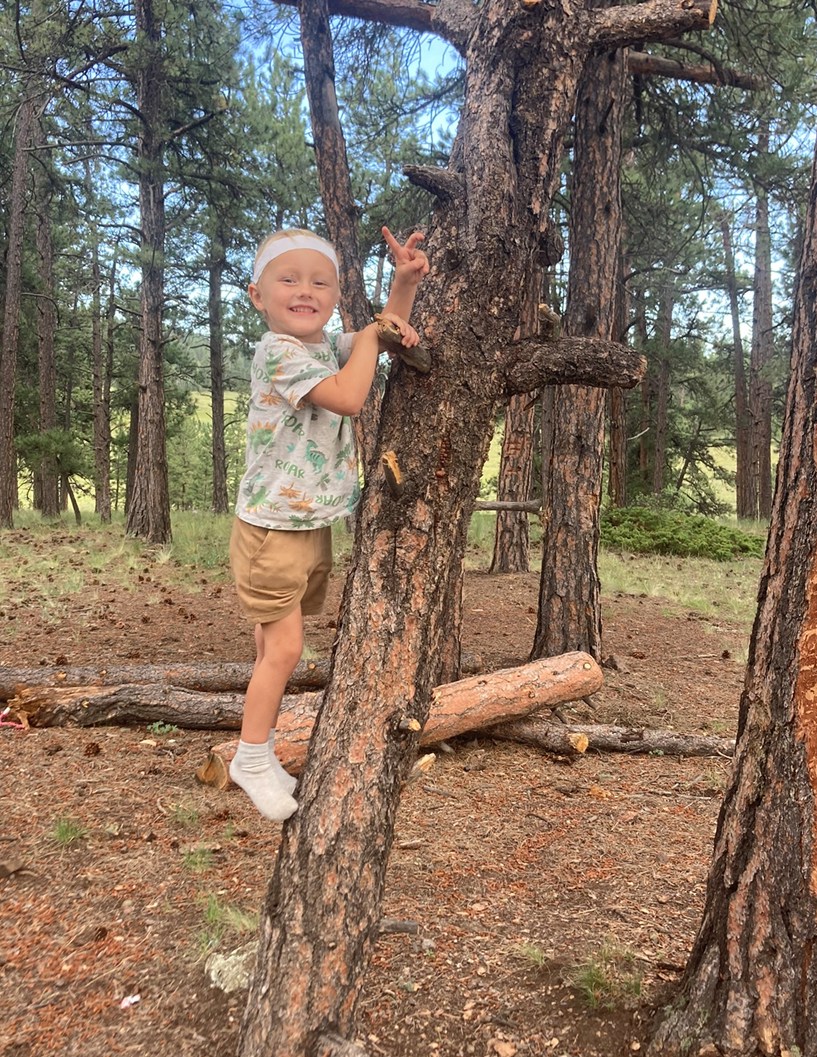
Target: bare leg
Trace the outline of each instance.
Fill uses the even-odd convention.
[[[301,612],[299,607],[281,620],[256,626],[255,633],[257,656],[251,679],[248,686],[242,719],[241,740],[255,744],[266,743],[271,729],[275,726],[286,684],[299,661],[303,650],[303,621]]]
[[[267,818],[283,821],[297,809],[297,803],[284,787],[273,768],[268,746],[269,735],[276,722],[286,683],[300,658],[303,646],[303,624],[299,607],[281,620],[257,626],[255,634],[257,651],[256,661],[246,695],[239,747],[230,767],[231,779],[244,789],[260,812]]]
[[[297,785],[297,779],[286,771],[275,753],[275,726],[269,732],[268,743],[269,758],[274,772],[278,780],[287,793],[294,796],[294,791]],[[256,647],[256,666],[260,664],[265,652],[263,625],[257,624],[254,631]]]

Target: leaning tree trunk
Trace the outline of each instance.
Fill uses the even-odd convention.
[[[17,461],[14,437],[14,413],[22,286],[22,263],[25,220],[25,187],[28,169],[28,156],[35,116],[35,104],[32,97],[28,96],[20,104],[14,124],[14,151],[8,207],[4,312],[0,358],[0,528],[11,528],[13,523],[13,511],[17,503]]]
[[[570,119],[577,81],[589,51],[706,24],[713,12],[684,0],[676,8],[662,1],[596,13],[557,4],[520,4],[515,0],[488,0],[480,6],[447,2],[419,6],[422,15],[460,47],[466,59],[462,169],[411,171],[414,179],[435,190],[439,201],[427,240],[431,269],[418,300],[419,327],[435,367],[427,376],[395,363],[384,403],[378,447],[395,453],[405,482],[400,496],[389,491],[379,459],[368,479],[342,605],[333,676],[314,733],[299,789],[299,811],[285,824],[279,856],[262,913],[259,953],[240,1036],[241,1057],[298,1057],[336,1052],[353,1030],[362,973],[378,931],[385,873],[401,785],[416,752],[417,734],[406,732],[405,719],[425,721],[446,648],[452,612],[450,584],[459,582],[470,516],[499,398],[558,382],[636,385],[644,368],[640,357],[595,339],[567,339],[545,344],[511,341],[519,323],[519,294],[546,228],[547,212],[558,179],[562,139]]]
[[[552,446],[543,453],[543,470],[548,476],[537,628],[530,657],[548,656],[556,643],[577,645],[556,649],[583,649],[599,661],[602,650],[600,588],[597,567],[606,395],[602,389],[566,385],[555,392]],[[568,335],[612,338],[615,323],[621,235],[620,171],[621,165],[621,136],[625,97],[626,61],[620,50],[591,58],[581,79],[577,101],[570,226],[571,255],[565,324]]]
[[[138,398],[138,429],[133,484],[127,510],[127,533],[155,544],[164,544],[171,540],[170,509],[164,407],[163,334],[165,210],[164,205],[164,149],[162,127],[164,104],[162,96],[164,76],[161,55],[161,24],[152,0],[135,0],[137,27],[144,36],[144,59],[137,76],[137,96],[141,119],[138,155],[141,229],[141,266],[142,278],[140,291],[141,327],[139,339]]]
[[[335,85],[334,55],[329,20],[329,0],[301,0],[299,7],[304,69],[320,189],[329,236],[338,253],[341,295],[340,310],[345,331],[358,331],[370,323],[372,314],[366,294],[358,236],[359,210],[354,198],[344,135],[340,121]],[[373,386],[362,411],[355,421],[362,465],[367,469],[374,450],[382,394],[379,386]]]
[[[770,532],[740,714],[734,769],[719,820],[703,919],[682,984],[681,994],[659,1029],[649,1053],[658,1057],[700,1054],[716,1057],[780,1057],[784,1055],[817,1056],[817,959],[817,856],[815,800],[817,789],[817,388],[817,156],[812,174],[806,236],[794,306],[793,355]]]
[[[748,393],[745,368],[745,356],[741,330],[738,293],[728,216],[722,214],[721,223],[725,262],[725,276],[730,305],[733,339],[733,367],[735,402],[736,474],[736,512],[739,519],[755,519],[757,506],[757,492],[752,471],[751,434]]]
[[[756,518],[763,520],[771,515],[771,442],[772,386],[769,374],[773,353],[771,249],[768,196],[764,187],[757,185],[755,240],[754,303],[751,355],[750,360],[750,389],[752,468],[753,482],[757,498]],[[761,136],[758,147],[762,156],[768,153],[769,135],[766,129]]]

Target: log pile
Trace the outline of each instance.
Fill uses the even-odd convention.
[[[522,666],[471,677],[437,687],[433,692],[430,712],[420,738],[420,746],[433,745],[458,735],[524,716],[537,709],[554,707],[567,701],[583,698],[599,690],[603,682],[603,675],[597,663],[587,653],[573,652],[556,657],[538,660]],[[295,711],[285,698],[279,717],[276,733],[276,752],[284,767],[292,774],[298,774],[303,764],[318,704]],[[237,748],[237,740],[231,740],[212,747],[208,758],[196,773],[200,781],[222,789],[229,784],[228,768]],[[412,717],[407,715],[398,720],[398,725],[411,730]]]
[[[476,674],[433,690],[429,716],[420,738],[420,746],[434,745],[465,733],[480,731],[494,738],[520,742],[566,758],[590,751],[730,757],[734,749],[734,739],[647,728],[627,728],[590,724],[566,725],[542,713],[564,703],[585,698],[602,688],[602,670],[588,654],[576,652],[486,674]],[[133,665],[22,669],[0,668],[0,699],[12,717],[31,727],[119,725],[165,723],[184,729],[235,731],[240,727],[245,692],[253,665],[224,663],[204,665]],[[302,661],[288,684],[278,721],[276,750],[284,766],[294,775],[300,772],[331,668],[329,660]],[[201,781],[221,789],[229,784],[228,767],[238,742],[229,739],[214,746],[196,774]],[[417,730],[420,724],[409,713],[393,721],[403,730]],[[479,671],[479,657],[464,657],[464,670]]]

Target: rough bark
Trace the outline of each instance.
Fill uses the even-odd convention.
[[[813,957],[817,935],[817,854],[815,802],[817,768],[817,444],[817,157],[809,195],[805,238],[795,298],[791,366],[775,496],[744,690],[741,699],[735,761],[718,824],[703,919],[676,1001],[659,1028],[649,1052],[654,1057],[706,1054],[715,1057],[760,1057],[817,1054],[817,960]]]
[[[597,724],[563,724],[541,716],[531,716],[490,728],[486,733],[492,737],[528,744],[548,752],[567,755],[590,751],[617,752],[632,754],[646,754],[651,753],[682,756],[711,756],[732,757],[734,750],[734,739],[707,735],[692,735],[666,729],[634,728]],[[584,747],[577,750],[576,738],[584,739]]]
[[[208,692],[246,690],[254,666],[249,663],[221,663],[213,664],[132,665],[18,668],[7,666],[0,667],[0,701],[8,701],[26,689],[37,687],[98,687],[142,684],[157,690],[171,687]],[[328,684],[330,673],[330,662],[324,658],[300,662],[287,683],[287,691],[294,693],[300,690],[322,688]],[[482,663],[480,656],[466,651],[462,656],[462,670],[471,674],[481,671]]]
[[[547,514],[544,520],[538,618],[531,656],[540,657],[580,648],[600,660],[602,645],[600,590],[597,566],[604,444],[605,392],[597,387],[565,386],[554,392],[552,446],[543,453],[543,473],[547,474]],[[613,338],[621,238],[620,172],[621,162],[621,135],[625,95],[625,59],[621,50],[589,59],[579,86],[576,109],[570,224],[571,255],[564,327],[569,336]]]
[[[328,233],[338,255],[341,296],[340,311],[345,331],[358,331],[371,322],[372,315],[365,288],[358,234],[360,211],[354,199],[344,134],[340,121],[335,85],[335,67],[327,0],[310,0],[299,3],[299,10],[305,78],[315,150],[320,191]],[[362,464],[367,468],[373,455],[382,392],[374,385],[355,424]]]
[[[318,1040],[328,1030],[351,1037],[363,970],[376,934],[401,785],[416,752],[417,736],[400,729],[400,721],[412,715],[424,725],[446,653],[454,607],[451,586],[460,580],[468,522],[491,435],[497,401],[507,389],[502,361],[519,323],[519,294],[547,227],[547,213],[558,180],[562,141],[572,113],[576,85],[591,44],[627,27],[646,37],[709,21],[700,5],[644,3],[599,27],[562,3],[521,5],[515,0],[489,0],[478,6],[466,3],[430,5],[434,20],[451,14],[473,29],[461,43],[466,60],[460,163],[467,195],[439,200],[425,242],[432,269],[420,290],[415,315],[435,367],[425,376],[397,362],[392,369],[381,418],[377,454],[390,449],[400,456],[406,484],[399,500],[389,494],[378,457],[367,482],[342,606],[332,679],[319,714],[299,788],[299,809],[285,825],[277,863],[262,912],[259,952],[239,1040],[240,1057],[300,1057],[318,1052]],[[544,367],[534,374],[532,389],[540,383]]]
[[[757,499],[757,507],[753,516],[763,521],[770,516],[772,496],[771,453],[772,386],[769,374],[773,354],[771,246],[768,196],[765,188],[758,183],[756,190],[754,301],[750,371],[750,387],[751,451],[753,486]],[[761,155],[768,153],[769,139],[768,129],[759,136],[758,148]]]
[[[23,687],[8,703],[10,709],[33,727],[120,725],[163,722],[187,729],[239,729],[244,697],[237,693],[206,693],[168,684],[138,684],[116,685],[46,685]],[[584,697],[600,689],[603,675],[595,662],[584,653],[571,653],[515,668],[471,677],[434,688],[431,712],[420,743],[439,740],[542,707]],[[320,693],[286,696],[277,732],[283,741],[292,740],[294,730],[298,730],[298,764],[302,763]]]
[[[138,426],[133,483],[127,509],[127,533],[155,544],[165,544],[171,541],[170,508],[164,410],[163,335],[165,210],[164,199],[164,142],[162,136],[164,113],[163,86],[165,79],[161,54],[161,22],[152,0],[135,0],[136,26],[143,36],[144,59],[137,72],[137,101],[140,117],[137,154],[141,231],[141,266],[138,392]]]
[[[606,339],[583,337],[565,337],[558,340],[540,343],[533,341],[520,341],[512,343],[499,357],[503,378],[503,390],[505,394],[528,393],[543,385],[564,385],[577,380],[580,384],[606,388],[615,385],[625,388],[631,388],[643,379],[646,367],[645,358],[633,350]]]
[[[20,320],[20,303],[22,288],[22,261],[25,219],[25,186],[28,168],[28,149],[31,143],[35,118],[35,100],[27,96],[22,100],[14,121],[14,150],[8,207],[4,313],[0,359],[0,528],[11,528],[13,523],[13,512],[17,504],[17,461],[14,433],[15,390]]]
[[[757,499],[751,464],[751,425],[745,367],[745,355],[741,331],[737,283],[728,217],[724,215],[720,218],[725,260],[725,276],[727,292],[729,298],[733,338],[733,364],[735,407],[736,467],[736,510],[738,518],[749,519],[754,518],[757,507]]]
[[[223,338],[222,283],[226,262],[225,237],[218,221],[210,241],[210,258],[208,276],[208,312],[210,355],[211,406],[212,424],[212,509],[215,514],[225,514],[229,512],[229,503],[227,485],[227,462],[224,427],[224,361]]]

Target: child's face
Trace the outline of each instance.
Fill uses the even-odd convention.
[[[253,304],[263,315],[271,331],[297,337],[303,342],[316,343],[321,342],[323,329],[331,316],[339,297],[338,277],[332,262],[319,251],[310,249],[295,249],[283,253],[266,265],[257,283],[250,283],[249,295]]]

